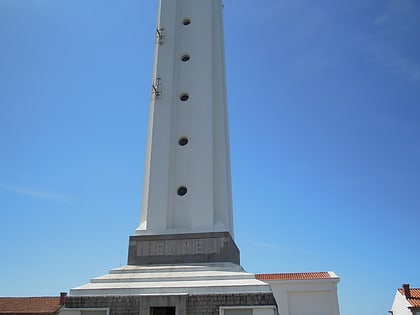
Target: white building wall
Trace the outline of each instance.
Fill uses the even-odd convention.
[[[339,315],[339,308],[337,290],[338,279],[320,279],[316,280],[265,280],[265,282],[269,284],[272,290],[278,306],[278,313],[282,315]]]
[[[219,313],[221,315],[278,315],[276,308],[272,306],[259,306],[257,307],[221,307]]]
[[[393,315],[412,315],[412,314],[411,310],[407,307],[411,307],[410,303],[406,300],[405,296],[403,295],[398,291],[397,291],[392,305],[391,307],[391,311]]]
[[[58,315],[109,315],[109,309],[107,308],[97,308],[93,309],[93,308],[80,309],[74,308],[76,309],[70,308],[61,308],[59,311]]]
[[[233,235],[228,125],[226,92],[222,7],[222,0],[159,0],[158,28],[162,36],[156,40],[153,76],[153,84],[156,90],[152,90],[150,109],[143,190],[141,221],[135,234],[199,233],[203,232],[228,231]],[[184,196],[177,195],[177,189],[182,186],[186,187],[188,191]],[[180,146],[178,142],[182,136],[188,138],[188,145]],[[180,101],[181,94],[188,94],[188,100]],[[189,61],[181,61],[184,55],[189,55]],[[187,19],[191,22],[186,25],[182,22]]]

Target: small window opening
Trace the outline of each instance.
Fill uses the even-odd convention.
[[[189,99],[189,95],[185,93],[180,96],[180,100],[184,102],[188,100]]]
[[[186,62],[190,60],[190,55],[186,54],[184,54],[181,59],[183,62]]]
[[[189,138],[183,137],[179,139],[178,143],[180,146],[184,146],[188,144],[189,140],[187,139]]]
[[[177,193],[179,196],[183,196],[187,194],[187,188],[184,186],[182,186],[178,188]]]
[[[191,19],[187,18],[185,18],[184,20],[183,18],[182,24],[186,26],[191,24]]]
[[[150,311],[150,315],[174,315],[176,314],[175,310],[177,309],[174,307],[151,307]]]

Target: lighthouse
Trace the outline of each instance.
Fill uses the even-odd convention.
[[[140,223],[130,240],[128,264],[133,265],[156,263],[179,263],[224,262],[240,263],[239,251],[233,239],[234,231],[233,226],[226,89],[222,11],[223,5],[221,0],[160,0],[158,10],[158,18],[155,36],[155,46],[144,177]]]
[[[304,315],[310,314],[339,315],[337,291],[338,276],[333,272],[280,273],[254,275],[241,268],[239,250],[234,240],[231,189],[223,30],[223,0],[159,0],[157,25],[155,32],[155,48],[151,86],[145,166],[140,220],[133,224],[137,227],[129,239],[127,265],[110,270],[108,274],[94,278],[88,283],[72,289],[60,311],[60,315]]]
[[[86,313],[97,315],[194,315],[227,315],[244,314],[273,315],[277,314],[276,300],[269,285],[241,268],[239,250],[234,240],[231,187],[223,28],[223,4],[221,0],[159,0],[157,24],[155,34],[155,48],[151,89],[144,177],[140,221],[129,241],[127,265],[110,270],[108,274],[93,279],[87,284],[71,289],[60,315],[82,315]]]

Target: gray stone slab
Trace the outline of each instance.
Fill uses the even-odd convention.
[[[168,264],[195,263],[230,262],[240,265],[240,252],[229,232],[212,232],[210,233],[171,234],[159,235],[141,235],[131,236],[129,242],[128,265]]]

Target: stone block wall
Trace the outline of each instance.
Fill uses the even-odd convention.
[[[276,305],[274,297],[271,293],[260,293],[250,294],[237,293],[233,294],[225,294],[203,295],[190,295],[188,298],[187,313],[197,315],[219,315],[219,308],[225,306],[236,306],[240,307],[249,306],[257,306]]]
[[[139,315],[140,305],[140,296],[66,296],[64,308],[109,308],[110,310],[109,315]]]
[[[272,293],[236,293],[234,294],[174,295],[172,296],[144,296],[140,295],[130,296],[67,296],[64,307],[71,309],[82,309],[109,308],[109,315],[148,315],[148,311],[151,306],[176,306],[177,310],[177,315],[218,315],[220,306],[233,306],[244,307],[276,305],[274,297]]]

